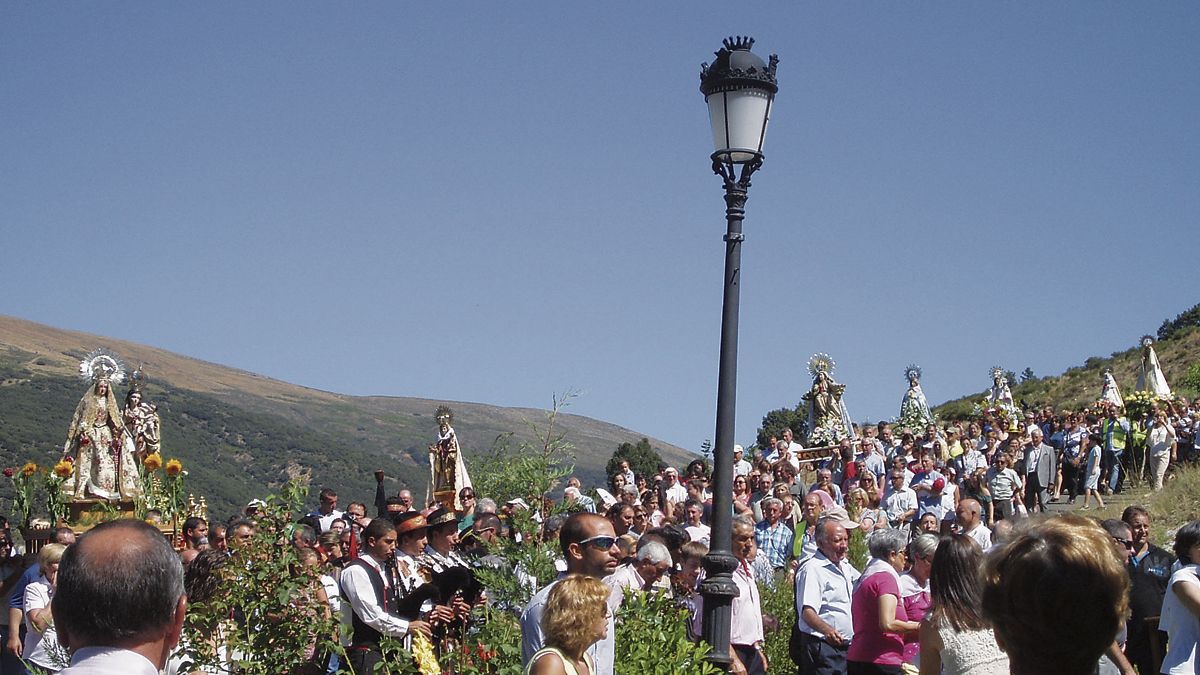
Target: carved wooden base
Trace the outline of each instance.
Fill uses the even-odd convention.
[[[451,512],[455,512],[455,500],[456,494],[454,490],[444,490],[440,491],[435,491],[434,497],[438,504],[444,507]]]
[[[102,522],[119,518],[135,518],[135,502],[131,500],[120,500],[110,501],[92,498],[72,499],[67,502],[68,512],[68,522],[73,529],[78,532],[86,530]]]

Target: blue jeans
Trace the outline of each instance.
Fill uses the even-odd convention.
[[[1113,449],[1107,453],[1109,460],[1109,477],[1107,482],[1111,492],[1115,493],[1120,485],[1123,477],[1124,471],[1121,460],[1123,454],[1123,450],[1117,450]]]

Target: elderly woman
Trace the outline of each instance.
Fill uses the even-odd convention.
[[[851,609],[853,620],[854,636],[847,654],[848,675],[900,674],[903,662],[904,636],[918,631],[920,623],[909,620],[900,599],[901,595],[899,574],[905,569],[907,536],[903,530],[888,529],[876,531],[866,540],[872,557],[853,591]]]
[[[920,622],[926,616],[931,604],[931,599],[929,583],[933,560],[940,541],[936,534],[924,533],[913,538],[908,547],[909,570],[900,575],[900,600],[909,621]],[[918,635],[914,633],[905,635],[904,640],[904,662],[909,663],[914,662],[920,649]]]
[[[1167,652],[1162,663],[1161,672],[1168,675],[1193,674],[1200,671],[1200,661],[1197,657],[1197,648],[1200,641],[1200,521],[1193,521],[1181,527],[1175,536],[1174,551],[1181,566],[1170,578],[1162,607],[1160,626],[1169,636]]]
[[[27,631],[22,652],[23,658],[49,674],[58,672],[69,658],[64,648],[59,645],[50,606],[55,593],[59,564],[66,548],[63,544],[47,544],[38,554],[40,576],[26,587],[24,595],[25,620]]]
[[[1095,522],[1069,513],[1034,522],[1027,530],[1014,532],[1012,539],[986,557],[981,600],[982,613],[994,629],[997,643],[1008,655],[1012,674],[1053,673],[1057,675],[1091,675],[1096,670],[1099,657],[1111,646],[1127,614],[1130,582],[1128,573],[1113,548],[1109,535]],[[1063,611],[1070,611],[1070,620],[1063,620]]]
[[[920,675],[1008,675],[1009,660],[997,645],[994,634],[981,614],[980,603],[981,588],[979,570],[983,563],[983,552],[974,540],[964,535],[949,535],[939,546],[934,556],[929,584],[933,603],[922,622],[920,632]]]
[[[606,637],[609,587],[597,579],[581,574],[571,574],[555,584],[549,594],[541,620],[541,624],[545,637],[544,647],[532,655],[526,670],[526,675],[591,675],[594,671],[594,664],[586,651],[592,644]]]

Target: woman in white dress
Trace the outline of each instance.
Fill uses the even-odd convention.
[[[1009,675],[1009,660],[997,644],[993,631],[980,613],[981,599],[980,571],[983,561],[983,552],[974,540],[964,535],[950,535],[943,538],[934,555],[930,577],[931,609],[922,621],[919,634],[921,675]]]

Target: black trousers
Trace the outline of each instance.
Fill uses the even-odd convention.
[[[798,672],[804,675],[844,675],[847,671],[847,662],[846,658],[848,646],[836,647],[829,644],[823,639],[794,629],[789,646],[789,654],[798,667]]]
[[[733,650],[746,669],[749,675],[766,675],[763,657],[758,648],[752,645],[731,645]]]
[[[353,648],[347,649],[347,664],[355,675],[373,675],[375,672],[375,666],[382,661],[382,654],[378,647],[374,647],[369,649]]]
[[[900,675],[902,672],[901,666],[886,665],[852,661],[848,661],[848,675]]]

